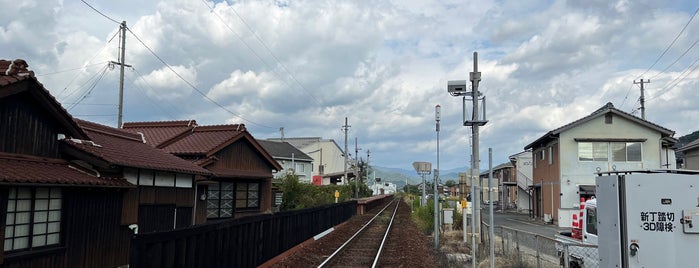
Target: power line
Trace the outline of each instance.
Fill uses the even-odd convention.
[[[94,58],[107,48],[108,46],[111,42],[117,35],[120,32],[118,31],[117,31],[98,52],[93,55],[87,62],[90,62],[95,59]],[[79,73],[75,75],[68,83],[57,95],[59,95],[66,91],[69,86],[76,80],[79,75]],[[85,67],[89,66],[88,64],[87,66],[83,66]]]
[[[184,78],[159,56],[148,46],[133,32],[132,32],[130,28],[126,28],[152,55],[156,58],[172,72],[180,79],[206,99],[226,112],[252,124],[262,127],[269,128],[274,128],[269,126],[260,124],[245,118],[238,114],[230,110],[209,97],[195,86]]]
[[[668,46],[655,61],[647,70],[640,75],[633,80],[635,80],[641,77],[646,74],[646,73],[652,69],[674,44],[685,30],[699,11],[698,7],[685,25],[682,29],[676,36],[674,39]]]
[[[105,62],[102,62],[90,64],[85,65],[81,67],[77,67],[68,69],[61,70],[47,73],[38,74],[34,75],[38,77],[41,76],[45,76],[62,73],[78,70],[80,70],[90,66],[100,65],[103,64],[108,63],[108,61],[103,61]]]
[[[115,23],[119,24],[121,23],[117,21],[106,15],[95,8],[85,1],[83,0],[80,1],[82,2],[96,12],[109,20],[113,21]]]
[[[248,29],[264,47],[277,62],[281,66],[283,70],[289,74],[289,75],[306,93],[308,95],[315,100],[318,105],[322,105],[320,101],[313,96],[308,89],[299,82],[296,78],[285,66],[276,56],[272,51],[261,38],[260,36],[256,34],[250,26],[239,14],[231,4],[230,8],[234,13],[243,23]]]
[[[653,96],[648,98],[648,100],[656,99],[657,98],[663,95],[668,92],[675,87],[690,74],[699,68],[699,58],[697,58],[694,62],[687,67],[680,75],[668,83],[659,90],[657,94]],[[691,67],[694,66],[693,68]]]
[[[295,77],[276,56],[260,37],[259,37],[239,14],[232,7],[230,7],[233,11],[248,29],[271,55],[279,65],[299,86],[309,96],[319,105],[323,105],[316,97],[311,94],[309,90],[300,83]],[[275,69],[266,62],[237,32],[233,30],[213,8],[209,6],[206,0],[201,0],[211,11],[224,25],[230,31],[248,48],[251,52],[279,78],[279,80],[286,84],[287,86],[292,87],[285,79],[282,79],[280,75],[276,73]]]
[[[699,43],[699,39],[696,39],[693,44],[688,48],[670,64],[664,69],[660,72],[654,75],[654,76],[650,78],[653,79],[666,71],[670,68],[676,63],[683,57],[694,47]]]

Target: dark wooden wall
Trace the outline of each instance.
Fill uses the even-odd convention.
[[[9,268],[38,267],[115,267],[128,264],[129,259],[128,250],[132,233],[126,226],[120,225],[122,197],[125,190],[88,188],[64,188],[61,231],[62,247],[44,252],[5,255],[3,267]],[[1,226],[4,230],[4,220]]]
[[[30,98],[27,92],[0,99],[0,132],[0,152],[23,154],[57,158],[59,154],[59,142],[57,138],[58,130],[58,126],[52,121],[50,116],[37,107],[41,107]]]
[[[219,170],[233,170],[256,171],[269,172],[271,178],[271,172],[273,168],[259,152],[250,144],[245,140],[241,139],[216,153],[216,156],[219,160],[212,164],[212,168]]]

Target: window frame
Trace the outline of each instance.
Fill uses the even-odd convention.
[[[261,183],[257,182],[236,182],[235,199],[235,210],[259,210],[261,206],[260,207],[261,199],[260,193],[261,187]],[[241,194],[243,190],[243,185],[245,185],[245,195],[244,198]],[[239,201],[246,204],[243,206],[239,206]],[[254,190],[255,191],[251,191],[251,185],[255,185]],[[255,197],[250,195],[254,193]],[[254,198],[256,200],[250,200]],[[253,204],[251,207],[251,203]]]
[[[64,196],[62,188],[56,187],[10,187],[7,192],[5,231],[3,239],[3,250],[5,254],[10,255],[17,253],[42,251],[47,249],[63,247],[63,214]],[[27,212],[26,221],[18,222],[18,214],[23,214]],[[20,239],[26,239],[26,246],[15,246]],[[19,209],[20,201],[28,201],[28,207]],[[18,227],[26,226],[26,232],[23,231],[21,235],[17,235]],[[24,194],[20,191],[25,191],[29,196],[19,196]]]
[[[235,215],[235,193],[236,183],[232,182],[220,182],[220,181],[208,186],[207,191],[206,214],[206,219],[233,218]],[[230,208],[223,207],[225,201],[231,201],[227,204],[230,204]],[[226,193],[230,193],[230,198],[220,198]],[[226,215],[226,211],[230,213],[230,215]],[[215,184],[216,188],[212,189]],[[224,188],[224,186],[229,187],[231,188]],[[211,213],[214,211],[215,209],[215,213]]]

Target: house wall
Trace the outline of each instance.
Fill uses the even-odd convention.
[[[8,268],[39,267],[115,267],[128,264],[129,256],[130,239],[133,232],[126,226],[120,225],[122,197],[125,190],[86,188],[64,188],[63,193],[61,233],[62,247],[53,247],[41,252],[31,253],[25,252],[13,254],[5,254],[2,266]],[[6,195],[2,195],[3,213],[0,229],[5,230]]]
[[[699,170],[699,149],[694,149],[692,150],[688,150],[684,151],[685,156],[684,163],[684,169],[697,170]]]
[[[280,178],[286,176],[287,172],[288,172],[292,169],[294,170],[295,174],[299,177],[299,181],[305,183],[312,183],[312,174],[314,166],[312,161],[308,161],[302,160],[301,161],[297,160],[292,161],[287,159],[280,159],[282,160],[277,159],[277,162],[282,166],[282,170],[274,174],[274,178]],[[297,167],[301,167],[300,169]]]
[[[561,151],[566,153],[562,154],[561,163],[562,175],[559,180],[563,188],[561,198],[562,208],[577,208],[580,202],[578,192],[578,185],[594,185],[597,171],[628,170],[655,169],[661,168],[660,154],[661,142],[660,144],[661,134],[644,126],[617,116],[613,116],[611,124],[605,124],[605,116],[601,116],[560,134]],[[610,139],[614,138],[623,139],[647,139],[642,144],[642,162],[613,162],[611,158],[607,162],[591,161],[578,161],[578,144],[574,138],[589,138]]]
[[[518,184],[516,205],[519,211],[529,211],[532,209],[530,201],[531,197],[527,188],[533,184],[532,176],[533,176],[532,152],[523,152],[513,156],[513,163],[515,167],[515,176]]]
[[[340,172],[344,172],[344,158],[342,150],[338,147],[336,143],[332,141],[320,141],[299,149],[300,150],[314,159],[313,162],[312,175],[323,175],[319,173],[319,167],[321,163],[321,149],[322,151],[322,165],[324,165],[324,170],[323,174],[326,174]]]
[[[540,191],[541,203],[537,205],[536,216],[546,218],[547,213],[553,220],[557,219],[558,215],[557,209],[560,203],[560,168],[561,162],[559,159],[560,146],[558,142],[554,141],[544,146],[538,147],[533,149],[533,154],[532,159],[534,164],[533,169],[533,184],[540,186]],[[537,209],[540,207],[540,211]]]
[[[260,182],[259,194],[260,206],[259,210],[253,211],[242,211],[240,215],[236,212],[236,216],[251,214],[262,212],[271,211],[271,201],[273,197],[271,189],[272,169],[273,169],[257,150],[251,146],[247,141],[240,140],[217,152],[215,155],[219,160],[214,162],[211,166],[204,167],[216,173],[221,172],[225,174],[226,172],[247,171],[262,174],[268,174],[268,178],[258,178],[260,177],[251,178],[237,177],[225,178],[226,181],[255,182]]]
[[[38,104],[32,104],[33,100],[28,98],[30,98],[28,93],[23,93],[0,99],[0,131],[0,152],[23,154],[57,158],[59,154],[58,126],[50,117],[37,107],[42,107]],[[9,87],[26,86],[23,82]]]

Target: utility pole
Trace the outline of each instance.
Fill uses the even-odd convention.
[[[367,157],[365,165],[366,165],[365,172],[365,173],[367,177],[367,184],[368,186],[369,175],[368,173],[369,169],[369,165],[370,151],[371,150],[367,149]],[[373,184],[375,185],[375,179]]]
[[[439,134],[440,130],[441,110],[441,106],[436,104],[435,109],[436,133],[437,159],[436,163],[437,167],[434,171],[434,186],[433,184],[434,192],[434,248],[436,251],[439,247],[439,196],[438,192],[439,172]]]
[[[348,155],[348,146],[347,137],[348,129],[352,126],[348,125],[348,120],[346,116],[345,118],[345,124],[341,127],[343,127],[344,135],[344,180],[346,180],[346,183],[349,183],[348,175],[347,171]]]
[[[356,197],[358,200],[359,196],[359,189],[358,182],[360,179],[360,175],[359,158],[358,151],[362,149],[360,148],[358,148],[358,140],[356,136],[355,138],[355,179]]]
[[[645,107],[644,88],[644,84],[646,83],[650,83],[650,81],[649,79],[645,80],[643,79],[639,79],[641,80],[637,82],[635,79],[633,82],[635,84],[640,84],[640,97],[639,99],[641,107],[641,112],[642,116],[641,118],[645,120],[646,119],[645,112]]]
[[[480,173],[479,168],[479,127],[487,123],[485,111],[485,95],[481,99],[481,94],[478,90],[479,83],[481,80],[481,74],[478,70],[478,61],[477,52],[473,52],[473,60],[474,71],[469,73],[469,75],[472,86],[471,92],[466,91],[466,80],[448,81],[447,88],[448,93],[454,97],[461,96],[463,105],[463,126],[472,126],[472,165],[470,175],[480,181],[479,177]],[[475,242],[476,233],[480,234],[480,193],[476,193],[481,188],[476,186],[472,183],[471,191],[472,211],[472,228],[474,236],[472,238],[473,268],[477,262],[475,253],[478,252],[478,246]],[[467,95],[471,97],[473,108],[472,116],[468,121],[466,118],[466,99]],[[479,101],[483,101],[483,116],[479,115]]]
[[[284,127],[280,127],[279,130],[281,134],[281,141],[284,142]]]
[[[122,21],[120,28],[121,50],[120,48],[119,62],[110,61],[111,64],[115,64],[120,65],[120,78],[119,89],[118,112],[118,117],[117,128],[122,128],[123,108],[123,98],[124,76],[124,67],[131,67],[131,65],[125,65],[125,44],[126,36],[125,38],[126,28],[126,22]]]

